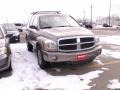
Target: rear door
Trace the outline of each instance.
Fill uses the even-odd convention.
[[[31,19],[28,29],[28,38],[31,42],[33,44],[37,43],[36,42],[36,40],[39,35],[38,31],[39,29],[39,22],[38,24],[39,20],[38,16],[33,16]],[[33,26],[37,27],[37,29],[34,29],[30,27]]]

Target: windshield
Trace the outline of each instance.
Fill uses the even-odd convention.
[[[4,29],[10,31],[16,31],[16,26],[13,24],[6,24],[5,26],[4,24]]]
[[[0,28],[0,39],[3,38],[3,34]]]
[[[63,15],[46,15],[44,16],[40,16],[40,25],[41,29],[47,28],[51,28],[62,27],[81,27],[79,25],[72,17]]]

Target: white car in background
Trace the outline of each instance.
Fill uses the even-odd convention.
[[[8,34],[12,34],[12,36],[8,38],[10,38],[10,43],[19,42],[21,40],[19,38],[20,34],[18,30],[14,24],[12,24],[6,23],[8,24],[3,24],[3,28],[5,29],[7,35]]]

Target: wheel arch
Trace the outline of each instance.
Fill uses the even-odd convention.
[[[41,43],[37,42],[36,43],[36,49],[39,49],[37,48],[42,49]]]

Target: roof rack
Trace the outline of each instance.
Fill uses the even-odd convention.
[[[34,15],[37,14],[61,14],[61,11],[37,11],[35,12],[30,13]]]

